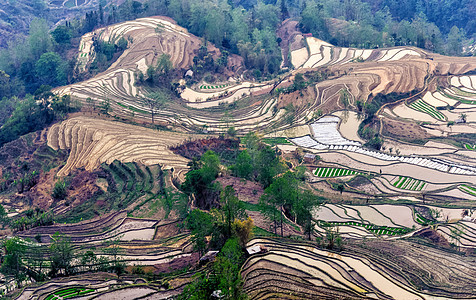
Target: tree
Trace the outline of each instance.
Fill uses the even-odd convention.
[[[236,219],[243,219],[246,215],[246,214],[243,202],[241,202],[235,194],[235,191],[231,185],[227,185],[222,192],[220,202],[221,206],[221,210],[224,214],[225,218],[226,230],[226,235],[225,233],[226,238],[231,237],[232,233],[232,225]]]
[[[450,31],[448,35],[447,42],[448,49],[447,50],[449,55],[460,55],[462,50],[462,42],[464,37],[464,33],[456,26],[453,26]]]
[[[240,272],[240,269],[244,261],[244,253],[241,246],[236,238],[229,238],[226,242],[216,260],[214,266],[215,273],[217,277],[218,289],[222,291],[223,299],[244,299],[244,295],[242,293],[242,289],[243,283]]]
[[[275,214],[276,214],[273,208],[278,209],[280,214],[280,220],[281,236],[283,236],[283,220],[285,211],[285,207],[291,210],[293,205],[296,201],[298,194],[298,182],[295,177],[294,174],[288,171],[284,174],[276,179],[270,186],[265,189],[264,193],[260,199],[261,207],[264,207],[264,214],[270,217],[270,216],[274,218],[276,223]],[[268,207],[266,210],[266,206]]]
[[[173,65],[170,59],[170,55],[163,53],[159,58],[157,62],[156,69],[157,73],[161,75],[168,75],[171,70],[173,69]]]
[[[337,227],[326,228],[326,237],[327,245],[326,247],[331,250],[336,250],[341,251],[342,249],[342,238],[339,232],[339,228]]]
[[[211,215],[205,212],[195,209],[188,215],[185,221],[186,226],[191,232],[192,236],[191,240],[193,245],[193,249],[203,256],[207,248],[207,241],[206,237],[212,234],[213,230],[213,225],[214,223]]]
[[[460,116],[459,116],[463,123],[466,123],[467,121],[467,114],[465,113],[461,113]]]
[[[62,180],[60,179],[55,183],[52,194],[52,197],[57,200],[64,200],[67,195],[66,183]]]
[[[51,33],[51,34],[56,42],[61,45],[65,45],[70,44],[72,36],[72,32],[71,28],[64,25],[58,25]]]
[[[253,221],[249,216],[246,220],[242,221],[238,219],[235,220],[233,224],[233,229],[234,235],[236,235],[239,240],[240,245],[245,248],[246,243],[250,240],[253,235],[254,222]]]
[[[201,159],[202,163],[202,169],[201,167],[202,174],[206,182],[211,182],[216,179],[220,170],[220,160],[218,156],[215,152],[209,150],[203,154]]]
[[[106,99],[102,101],[100,108],[100,112],[105,115],[109,115],[109,114],[112,110],[109,98],[106,98]]]
[[[57,53],[53,52],[47,52],[42,54],[38,61],[36,62],[35,67],[36,75],[39,79],[39,81],[43,84],[54,86],[63,85],[67,83],[67,66],[62,59]]]
[[[163,92],[161,91],[157,91],[147,95],[146,97],[141,97],[142,103],[149,108],[149,109],[151,113],[151,120],[154,125],[154,115],[165,107],[167,99],[167,95]]]
[[[250,179],[253,171],[253,166],[251,157],[246,149],[242,151],[241,151],[236,160],[236,163],[231,168],[235,176],[242,177],[240,178]]]
[[[255,168],[258,172],[258,180],[265,188],[269,186],[273,181],[275,176],[282,171],[283,167],[275,150],[273,150],[269,145],[264,145],[259,151],[256,159],[254,165]]]
[[[74,270],[72,263],[74,256],[74,251],[70,242],[70,239],[65,235],[58,232],[52,236],[52,242],[49,248],[51,254],[50,261],[51,265],[51,269],[50,273],[52,277],[59,276],[57,275],[69,276],[73,274]]]
[[[28,41],[29,47],[30,47],[30,51],[32,55],[35,60],[39,58],[44,53],[51,51],[53,47],[51,36],[49,33],[49,27],[45,19],[40,19],[36,18],[31,21],[30,26]]]
[[[2,225],[2,227],[4,227],[10,223],[7,212],[3,206],[3,205],[0,204],[0,222]]]
[[[113,257],[110,260],[111,265],[108,268],[119,276],[124,272],[126,266],[124,262],[120,261],[120,256],[123,252],[123,250],[120,246],[120,237],[116,238],[112,240],[108,240],[106,243],[106,247],[104,249],[104,253],[108,256]]]
[[[20,287],[22,283],[26,278],[26,272],[23,260],[26,250],[26,246],[24,241],[18,237],[14,237],[4,241],[3,246],[5,250],[5,255],[3,258],[3,262],[1,266],[1,272],[8,276],[12,276]]]
[[[304,232],[308,237],[309,240],[311,240],[311,236],[314,230],[313,212],[316,207],[320,205],[319,197],[309,190],[305,190],[298,194],[298,198],[293,205],[293,211],[296,217],[296,222],[303,227]]]

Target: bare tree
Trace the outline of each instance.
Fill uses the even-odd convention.
[[[163,109],[166,105],[167,96],[164,92],[160,91],[159,91],[148,94],[148,95],[144,97],[141,97],[141,100],[144,105],[148,107],[151,113],[151,120],[154,125],[154,115],[159,111]]]

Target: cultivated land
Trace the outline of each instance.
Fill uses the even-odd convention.
[[[83,111],[42,131],[6,145],[0,151],[0,157],[5,159],[0,174],[19,172],[18,162],[30,160],[43,167],[41,183],[45,190],[52,190],[53,178],[74,178],[80,174],[86,178],[79,186],[90,191],[92,196],[69,203],[54,200],[39,188],[28,193],[32,197],[42,194],[42,206],[67,217],[77,215],[75,224],[57,224],[16,231],[13,235],[34,240],[39,234],[46,254],[55,232],[68,234],[74,248],[88,249],[101,256],[114,240],[121,250],[119,260],[129,266],[147,266],[155,277],[144,279],[146,275],[118,277],[105,273],[86,274],[75,278],[37,283],[17,292],[17,299],[65,299],[74,294],[74,299],[143,297],[147,299],[161,299],[179,294],[198,269],[198,252],[193,250],[189,232],[177,228],[177,212],[167,213],[154,196],[165,188],[175,192],[189,170],[189,160],[170,148],[189,142],[191,154],[199,147],[191,141],[208,138],[202,132],[216,135],[234,127],[239,136],[254,131],[264,135],[263,141],[281,150],[283,159],[293,166],[304,165],[307,176],[305,185],[325,199],[325,203],[313,212],[314,228],[313,240],[325,238],[328,228],[337,228],[346,243],[342,252],[323,249],[305,240],[304,230],[288,217],[284,231],[296,239],[271,238],[270,222],[258,211],[257,202],[264,189],[258,184],[222,176],[219,181],[231,183],[257,226],[256,237],[248,242],[247,247],[261,246],[265,251],[249,256],[241,270],[245,290],[251,299],[364,299],[471,299],[476,293],[475,279],[476,223],[476,74],[476,58],[446,57],[411,47],[380,49],[340,48],[312,37],[304,37],[290,20],[282,25],[294,28],[284,41],[290,47],[282,55],[295,67],[277,79],[265,82],[243,81],[237,73],[229,81],[218,83],[199,82],[185,87],[179,97],[169,100],[164,108],[155,113],[155,119],[164,130],[150,129],[130,122],[151,123],[151,110],[138,99],[146,94],[146,89],[136,84],[135,72],[145,72],[162,53],[170,55],[173,67],[186,72],[203,42],[166,17],[150,17],[118,24],[84,35],[78,52],[80,68],[86,70],[94,58],[93,37],[114,43],[121,37],[132,38],[133,43],[106,71],[86,81],[55,89],[55,93],[83,102]],[[0,195],[9,213],[21,213],[27,209],[28,198],[10,191]],[[309,79],[314,72],[327,72],[327,79],[310,82],[300,90],[278,93],[272,92],[292,85],[299,72]],[[92,98],[98,106],[108,99],[112,109],[108,117],[95,117],[87,97]],[[384,140],[381,149],[372,148],[362,134],[367,128]],[[374,116],[366,116],[366,108],[380,100]],[[208,49],[217,58],[221,52],[208,42]],[[311,155],[301,160],[296,159],[296,153]],[[20,153],[17,162],[8,152]],[[111,193],[111,197],[101,196],[100,191]]]

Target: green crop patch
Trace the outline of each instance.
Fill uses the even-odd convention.
[[[65,299],[86,295],[95,292],[95,290],[93,289],[89,289],[82,287],[70,287],[72,288],[68,288],[55,291],[53,294],[48,295],[45,299],[46,300],[54,300]]]
[[[345,176],[363,174],[361,173],[350,169],[336,168],[319,168],[314,171],[314,175],[318,177],[327,178],[336,177],[340,177]]]
[[[424,187],[427,184],[423,181],[419,180],[409,177],[404,176],[400,176],[395,180],[393,181],[392,185],[400,189],[416,191],[421,191]]]
[[[270,146],[274,146],[280,144],[292,144],[286,138],[282,137],[273,137],[271,138],[265,138],[264,137],[263,142],[269,144]]]
[[[464,148],[468,150],[475,151],[476,151],[476,145],[471,146],[470,144],[464,144]]]
[[[424,101],[420,99],[417,100],[409,105],[412,109],[425,113],[438,120],[443,121],[446,119],[444,115],[434,107],[430,105]]]
[[[356,222],[355,221],[341,222],[325,222],[321,221],[318,226],[324,227],[347,226],[355,226],[362,227],[368,230],[377,235],[402,235],[407,233],[411,231],[411,229],[404,227],[396,227],[380,226],[372,224]]]
[[[223,84],[221,85],[202,85],[198,88],[203,89],[217,89],[224,88],[230,85],[228,84]]]
[[[461,191],[467,194],[474,196],[476,196],[476,188],[472,186],[466,185],[461,185],[457,188]]]

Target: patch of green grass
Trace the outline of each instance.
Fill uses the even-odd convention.
[[[318,177],[327,178],[334,177],[338,177],[352,175],[358,175],[362,173],[350,169],[336,168],[319,168],[314,171],[314,174]]]
[[[464,144],[464,147],[468,150],[476,151],[476,145],[471,146],[470,144]]]
[[[282,137],[273,137],[271,138],[264,138],[263,141],[264,142],[268,144],[273,147],[274,146],[280,144],[292,144],[286,138]]]
[[[465,193],[469,194],[473,196],[476,196],[476,188],[468,185],[461,185],[457,188],[460,190]]]
[[[430,115],[432,117],[438,120],[443,121],[446,119],[444,115],[442,113],[432,106],[424,101],[420,99],[418,99],[418,100],[410,104],[409,106],[414,109]]]
[[[143,110],[137,108],[132,106],[128,106],[122,103],[115,101],[116,104],[126,109],[130,109],[129,110],[137,113],[146,114],[150,114],[150,112]]]
[[[320,226],[324,227],[345,226],[356,226],[363,227],[368,230],[375,234],[380,235],[402,235],[407,233],[411,231],[411,229],[403,227],[396,227],[380,226],[353,221],[350,221],[346,222],[320,222]]]
[[[400,189],[410,190],[415,191],[421,191],[426,184],[424,181],[419,180],[411,178],[412,177],[399,176],[397,180],[396,181],[392,183],[392,185]]]

